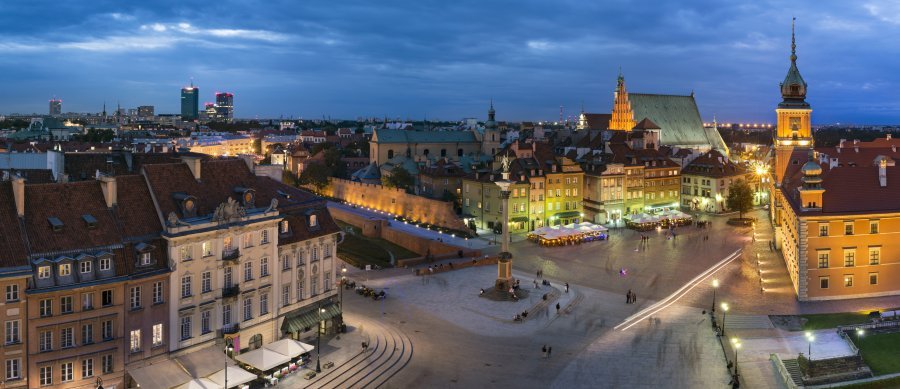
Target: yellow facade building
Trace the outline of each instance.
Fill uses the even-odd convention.
[[[783,100],[777,108],[778,121],[775,139],[775,163],[770,210],[775,229],[775,244],[783,256],[798,299],[804,301],[857,298],[900,294],[900,244],[895,237],[900,230],[900,172],[895,166],[900,141],[887,137],[869,142],[843,141],[836,147],[814,147],[810,126],[811,108],[805,100],[807,86],[796,67],[795,47],[792,43],[791,67],[781,87]]]

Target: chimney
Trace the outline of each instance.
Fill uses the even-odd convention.
[[[837,167],[838,165],[838,158],[831,158],[830,161],[829,165],[829,169],[832,169]]]
[[[893,145],[891,146],[892,152],[896,152],[896,145]]]
[[[854,145],[858,145],[859,144],[859,140],[858,139],[854,139],[853,142]]]
[[[854,146],[854,150],[857,154],[859,152],[859,148],[858,146]]]
[[[843,147],[845,142],[846,142],[846,139],[840,139],[838,147]]]
[[[194,177],[199,182],[201,178],[201,161],[199,157],[191,156],[182,156],[181,158],[183,162],[185,162],[191,171]]]
[[[12,184],[13,192],[17,214],[20,217],[24,217],[25,205],[25,179],[18,177],[14,177],[12,180]]]
[[[99,179],[101,186],[102,191],[106,204],[107,208],[113,208],[117,203],[117,183],[115,177],[107,176],[101,176]]]
[[[886,159],[882,159],[879,164],[879,178],[880,186],[882,187],[886,187],[887,185],[886,171],[887,163]]]
[[[891,140],[892,139],[892,135],[893,134],[890,133],[886,134],[886,138],[887,140]]]

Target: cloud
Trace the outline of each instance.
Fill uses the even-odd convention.
[[[119,21],[132,21],[136,19],[135,16],[121,13],[117,12],[112,12],[114,13],[109,13],[108,16],[114,20]]]
[[[892,0],[875,3],[867,3],[863,5],[863,8],[869,12],[869,14],[882,21],[892,24],[900,24],[900,1]]]
[[[94,38],[81,41],[64,43],[57,45],[61,49],[72,49],[99,52],[118,52],[137,51],[156,50],[170,48],[182,40],[173,37],[153,36],[143,35],[145,36],[115,36],[103,38]]]

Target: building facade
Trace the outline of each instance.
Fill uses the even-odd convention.
[[[181,116],[183,121],[192,121],[199,118],[199,88],[195,87],[192,82],[191,85],[181,89]]]
[[[743,180],[753,187],[757,187],[758,180],[754,180],[753,173],[739,164],[733,162],[716,150],[712,150],[698,157],[682,169],[681,198],[683,209],[712,213],[721,213],[727,211],[727,200],[731,185],[739,180]]]

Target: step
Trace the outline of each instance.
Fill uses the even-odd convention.
[[[797,359],[785,359],[781,361],[784,365],[784,366],[790,375],[793,382],[797,385],[802,385],[802,377],[799,365]]]
[[[725,329],[771,329],[775,327],[767,315],[734,315],[730,314],[725,316]],[[716,314],[721,316],[719,312]]]

